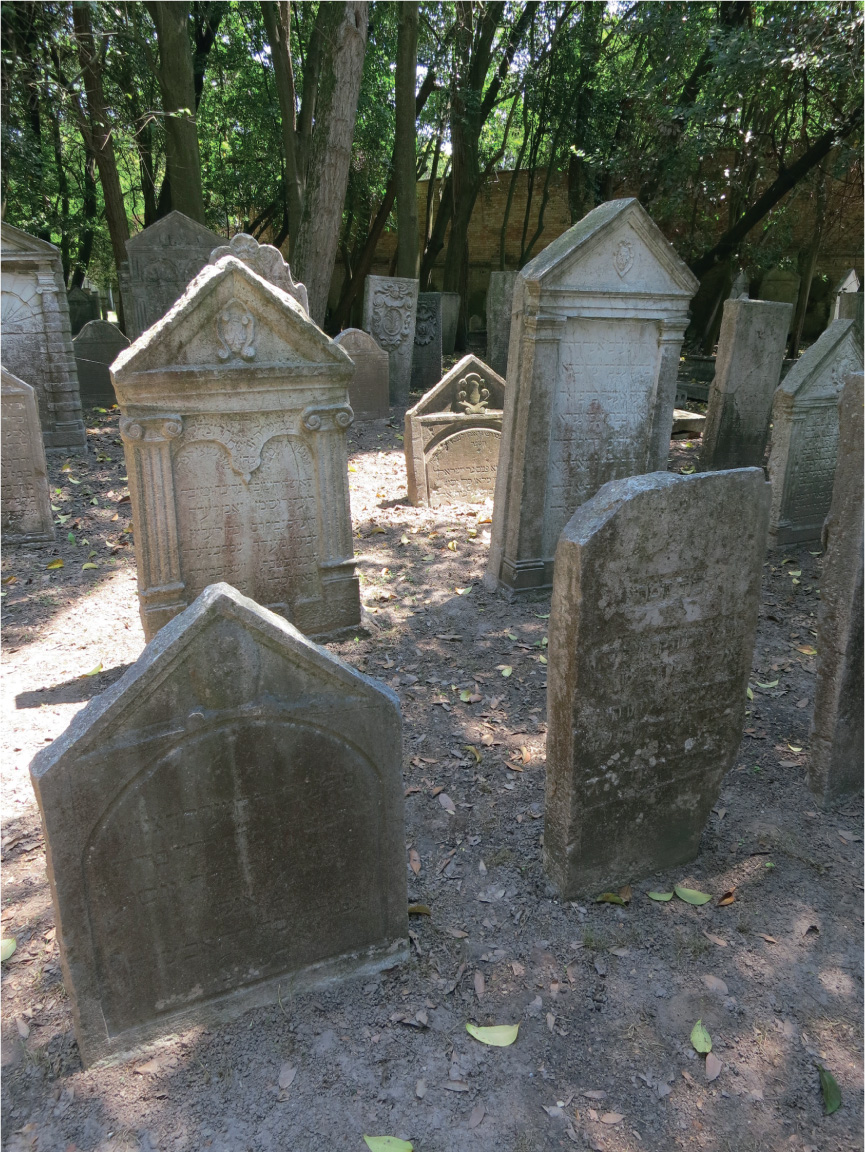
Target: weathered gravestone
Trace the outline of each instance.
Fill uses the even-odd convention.
[[[505,389],[505,381],[478,358],[467,354],[406,414],[404,439],[409,499],[412,504],[433,506],[459,502],[480,502],[493,496],[500,441]]]
[[[518,272],[512,271],[495,271],[490,274],[486,305],[487,359],[490,366],[503,378],[507,378],[508,358],[511,324],[511,314],[514,290]]]
[[[2,508],[2,536],[6,542],[34,542],[55,540],[46,463],[35,390],[3,367],[0,371],[2,382],[2,416],[0,422],[2,429],[2,445],[0,449],[0,493]]]
[[[772,505],[770,519],[770,544],[777,545],[818,541],[831,503],[839,434],[838,402],[845,377],[863,366],[862,344],[852,320],[839,320],[834,322],[795,364],[776,391],[774,396],[772,444],[768,467],[772,490]]]
[[[411,383],[416,311],[418,299],[419,280],[406,278],[367,276],[364,289],[363,314],[363,327],[389,355],[389,396],[391,404],[401,404],[407,402]]]
[[[775,268],[765,273],[761,281],[759,296],[762,301],[787,303],[791,308],[788,321],[788,336],[792,327],[793,319],[799,295],[801,280],[799,274],[789,269]]]
[[[348,354],[355,366],[355,374],[349,387],[349,396],[352,409],[358,418],[367,419],[385,418],[389,416],[389,356],[369,334],[360,329],[351,328],[343,331],[335,338],[335,342]]]
[[[177,304],[113,363],[112,376],[122,414],[120,428],[125,447],[134,525],[141,615],[147,639],[210,584],[223,579],[293,621],[304,633],[321,635],[357,624],[360,615],[358,582],[354,570],[348,491],[346,432],[352,421],[347,389],[354,369],[348,356],[311,321],[297,302],[231,256],[203,269]]]
[[[792,305],[745,298],[725,301],[714,376],[710,389],[700,460],[703,470],[715,470],[762,465],[768,438],[773,396],[780,379]]]
[[[667,467],[680,349],[688,319],[688,302],[698,283],[635,198],[602,204],[527,264],[516,278],[505,406],[486,585],[516,592],[551,586],[557,538],[574,511],[609,480]]]
[[[862,790],[863,778],[863,471],[865,467],[863,443],[863,373],[849,375],[840,398],[840,439],[831,508],[826,524],[826,545],[817,628],[817,673],[808,784],[824,806],[830,806]]]
[[[131,343],[117,326],[107,321],[93,319],[85,325],[74,339],[73,344],[82,401],[89,404],[114,404],[116,399],[110,376],[109,367],[116,357]]]
[[[459,293],[449,292],[443,292],[441,294],[442,306],[442,355],[450,355],[454,353],[461,298]]]
[[[215,265],[222,257],[231,255],[245,263],[260,276],[272,283],[294,298],[309,316],[308,294],[305,285],[294,280],[290,267],[276,247],[268,244],[261,244],[251,235],[241,232],[234,235],[228,244],[223,244],[212,250],[208,262]]]
[[[28,382],[36,393],[44,445],[50,451],[78,452],[86,449],[86,434],[82,417],[61,256],[58,248],[3,222],[0,226],[0,262],[2,266],[2,357],[7,369]]]
[[[133,341],[160,319],[183,294],[192,280],[208,262],[211,252],[218,246],[224,244],[224,239],[204,226],[175,210],[126,241],[128,261],[121,278],[127,333]]]
[[[166,627],[123,677],[76,716],[66,733],[33,760],[31,775],[42,817],[61,959],[82,1061],[89,1064],[193,1025],[218,1023],[304,987],[391,966],[406,957],[407,925],[400,710],[396,695],[306,639],[288,623],[224,584],[216,584]]]
[[[442,377],[442,293],[427,292],[418,294],[412,364],[411,390],[425,392],[432,388]]]
[[[89,321],[101,319],[101,305],[98,292],[79,288],[73,288],[67,294],[67,302],[69,310],[71,334],[74,338]]]
[[[837,301],[838,318],[855,320],[861,337],[863,328],[863,301],[865,301],[865,295],[861,291],[840,294]]]
[[[550,622],[546,806],[544,841],[545,866],[564,896],[592,895],[690,860],[698,853],[700,836],[740,743],[758,609],[770,490],[759,468],[682,477],[664,472],[610,482],[576,512],[561,535],[557,551]]]
[[[833,290],[833,303],[832,320],[843,318],[854,318],[850,315],[842,316],[841,312],[843,307],[842,296],[859,293],[861,287],[858,275],[854,269],[849,269],[839,281]]]

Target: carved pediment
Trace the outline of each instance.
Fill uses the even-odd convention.
[[[445,374],[436,386],[428,391],[406,415],[419,416],[432,413],[449,412],[466,415],[482,415],[489,411],[502,412],[504,405],[504,393],[506,381],[475,355],[467,355]]]

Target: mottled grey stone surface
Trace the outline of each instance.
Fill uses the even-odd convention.
[[[389,357],[370,334],[360,329],[348,328],[335,337],[335,342],[349,355],[355,366],[355,374],[349,387],[350,402],[356,417],[363,419],[376,419],[389,417]]]
[[[698,282],[635,198],[602,204],[537,255],[519,272],[514,293],[506,397],[486,585],[512,594],[551,585],[557,537],[576,509],[609,480],[667,467],[680,349],[688,319],[688,304]]]
[[[493,271],[490,275],[486,304],[487,360],[491,367],[503,378],[507,377],[509,347],[511,324],[511,313],[514,289],[518,272],[512,271]]]
[[[77,715],[64,735],[33,759],[31,777],[41,811],[62,964],[82,1060],[86,1065],[196,1024],[220,1022],[304,988],[350,974],[388,968],[407,955],[406,886],[400,709],[395,694],[305,639],[295,628],[224,584],[213,585],[164,629],[120,680]]]
[[[710,389],[700,460],[703,470],[762,466],[768,437],[773,395],[779,383],[792,308],[790,304],[742,298],[725,301],[714,376]]]
[[[442,302],[442,355],[450,355],[454,353],[457,327],[458,323],[460,303],[461,298],[459,293],[449,292],[441,292]]]
[[[477,503],[493,496],[494,491],[504,403],[505,382],[476,356],[466,355],[406,414],[404,442],[409,498],[412,504],[433,506],[462,502]]]
[[[308,635],[323,635],[356,625],[360,618],[359,585],[355,574],[349,506],[346,435],[352,419],[347,390],[355,369],[348,355],[316,326],[295,299],[229,255],[202,270],[177,304],[113,362],[112,377],[121,410],[120,432],[124,442],[134,525],[140,610],[147,639],[210,584],[222,579],[289,619]]]
[[[408,401],[412,372],[412,360],[414,348],[415,318],[418,298],[419,280],[406,278],[367,276],[364,288],[363,315],[363,327],[389,355],[389,396],[391,404],[402,404]]]
[[[863,365],[862,343],[852,320],[838,320],[833,323],[794,365],[774,394],[772,444],[769,462],[769,475],[773,492],[770,522],[770,542],[774,545],[818,541],[831,503],[839,434],[838,402],[844,380]]]
[[[3,367],[0,371],[2,382],[2,443],[0,447],[0,506],[2,510],[0,529],[5,542],[24,542],[53,541],[55,536],[50,500],[49,485],[35,390]]]
[[[418,294],[412,364],[411,391],[426,392],[438,383],[442,375],[442,293],[427,292]]]
[[[544,865],[565,897],[589,896],[691,860],[697,855],[701,833],[740,743],[759,602],[770,492],[759,468],[682,477],[664,472],[610,482],[573,515],[558,544],[549,633],[548,717]]]
[[[833,496],[825,534],[826,551],[820,588],[821,596],[817,628],[817,675],[808,784],[824,806],[831,806],[863,789],[863,473],[865,462],[863,451],[863,375],[861,371],[848,376],[839,401],[840,438]]]
[[[114,404],[116,399],[110,375],[109,366],[123,350],[131,343],[115,324],[101,320],[92,320],[84,326],[73,341],[82,402],[92,404]]]
[[[245,263],[261,276],[278,287],[297,300],[305,312],[309,314],[308,294],[305,285],[294,280],[290,267],[276,247],[268,244],[261,244],[251,235],[241,232],[234,235],[228,244],[221,245],[212,251],[208,263],[215,264],[224,256],[231,255]]]

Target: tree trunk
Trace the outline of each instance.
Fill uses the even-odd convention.
[[[417,278],[419,270],[416,153],[416,106],[415,93],[417,64],[418,0],[405,0],[398,5],[399,19],[395,85],[396,106],[394,159],[395,167],[397,215],[397,273],[398,277]]]
[[[800,262],[801,285],[788,350],[789,359],[798,358],[811,286],[820,249],[825,222],[826,208],[825,185],[825,173],[820,173],[815,199],[814,226],[811,242],[803,253]]]
[[[290,44],[290,0],[262,0],[261,9],[270,45],[275,81],[280,107],[282,140],[286,163],[286,210],[288,214],[289,234],[289,261],[293,261],[302,214],[305,173],[300,167],[296,137],[296,92]]]

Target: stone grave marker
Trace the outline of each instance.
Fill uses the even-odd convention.
[[[863,468],[863,373],[849,374],[840,396],[840,439],[831,508],[826,524],[826,545],[817,628],[817,672],[808,784],[824,806],[831,806],[862,790],[863,778]]]
[[[67,294],[67,300],[69,311],[71,332],[74,339],[87,322],[101,318],[101,305],[98,292],[81,288],[73,288]]]
[[[547,764],[544,845],[545,867],[565,898],[592,896],[691,860],[698,854],[701,833],[740,743],[758,612],[770,492],[759,468],[680,477],[664,471],[610,482],[574,514],[561,536],[557,550],[549,632]]]
[[[224,239],[204,226],[175,210],[126,241],[127,265],[123,272],[121,286],[124,302],[127,335],[134,340],[160,319],[183,294],[191,281],[208,262],[212,251],[224,243]]]
[[[356,417],[363,419],[375,419],[386,418],[390,415],[388,382],[389,376],[389,356],[366,331],[354,328],[343,330],[334,340],[348,354],[355,366],[355,374],[349,387],[350,404]]]
[[[418,299],[419,281],[407,278],[367,276],[364,288],[363,315],[363,327],[389,355],[389,396],[391,405],[407,403],[411,383],[416,311]]]
[[[514,293],[506,397],[486,585],[513,593],[551,586],[557,537],[573,513],[608,480],[667,467],[680,349],[688,319],[688,303],[698,283],[635,198],[603,203],[536,256],[519,272]]]
[[[2,537],[7,542],[25,543],[51,541],[55,538],[45,454],[42,438],[35,390],[3,367],[0,371],[2,382],[2,416],[0,422],[2,441],[0,448],[0,496],[2,500]]]
[[[772,445],[769,460],[769,476],[772,486],[772,503],[770,519],[770,543],[777,546],[818,541],[831,503],[839,434],[838,401],[844,381],[851,372],[861,370],[863,363],[862,344],[852,320],[837,320],[798,359],[774,394]]]
[[[214,264],[223,257],[229,255],[233,256],[250,266],[256,273],[277,286],[295,299],[309,316],[308,294],[305,285],[294,280],[289,266],[276,246],[265,244],[261,244],[251,235],[241,232],[234,235],[228,244],[223,244],[212,250],[208,262]]]
[[[857,292],[846,292],[839,295],[837,299],[838,318],[854,320],[858,327],[861,336],[863,328],[863,301],[865,301],[865,295],[861,291]]]
[[[461,298],[459,293],[451,292],[441,292],[442,306],[442,355],[453,355],[455,348],[455,344]]]
[[[404,439],[409,499],[412,504],[434,506],[457,502],[477,503],[493,497],[501,433],[505,388],[505,381],[474,355],[466,355],[406,414]]]
[[[3,222],[0,226],[0,263],[2,267],[2,302],[0,306],[3,363],[8,370],[29,383],[35,391],[45,449],[67,454],[86,450],[86,434],[82,416],[61,255],[55,246]]]
[[[861,287],[858,275],[855,270],[851,268],[841,278],[833,290],[833,304],[832,319],[836,320],[840,318],[854,318],[848,315],[842,317],[841,312],[843,295],[859,293]]]
[[[773,396],[780,379],[792,304],[742,298],[725,301],[713,381],[710,388],[700,460],[703,471],[762,465],[768,438]]]
[[[511,325],[511,313],[514,289],[518,273],[514,271],[492,271],[490,275],[486,305],[487,362],[503,378],[507,378],[508,355]]]
[[[373,973],[407,958],[406,885],[400,709],[396,694],[307,640],[289,623],[223,584],[215,584],[165,628],[121,678],[77,715],[66,732],[33,760],[30,773],[42,816],[61,959],[82,1061],[88,1065],[189,1027],[223,1022],[297,991],[353,974]]]
[[[788,324],[788,336],[791,330],[801,284],[801,278],[798,273],[791,270],[777,267],[766,272],[761,281],[760,288],[760,299],[765,301],[786,303],[791,306]]]
[[[295,300],[230,255],[203,269],[177,304],[113,363],[112,377],[122,414],[120,429],[126,454],[135,535],[141,615],[147,640],[211,583],[222,579],[288,618],[307,634],[324,635],[359,623],[359,586],[354,569],[348,490],[346,432],[352,420],[347,387],[355,369],[346,353],[314,324]]]
[[[73,343],[82,402],[93,405],[115,404],[116,399],[110,376],[109,367],[119,353],[129,346],[130,342],[117,326],[105,320],[90,320],[74,338]]]
[[[442,377],[442,293],[426,292],[418,295],[412,364],[411,390],[425,392],[437,384]]]

